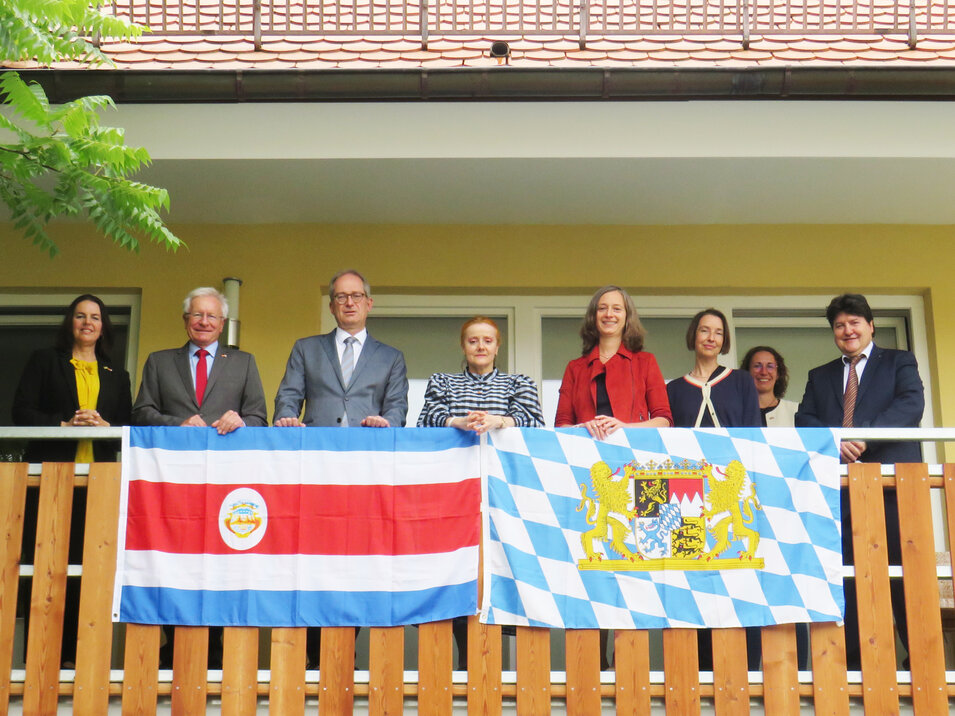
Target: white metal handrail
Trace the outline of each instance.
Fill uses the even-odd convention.
[[[748,39],[753,35],[904,35],[912,45],[920,36],[955,34],[954,0],[559,0],[225,0],[113,0],[112,13],[149,27],[154,35],[224,35],[253,37],[258,44],[264,36],[317,36],[416,37],[423,41],[439,36],[573,36],[583,44],[588,37],[704,35]]]

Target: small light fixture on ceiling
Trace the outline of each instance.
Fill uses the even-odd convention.
[[[510,55],[511,54],[509,44],[504,41],[496,41],[491,44],[489,56],[498,60],[498,64],[502,64],[509,63]]]

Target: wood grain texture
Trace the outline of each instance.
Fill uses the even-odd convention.
[[[798,716],[800,711],[796,633],[795,624],[781,624],[761,628],[764,692],[764,706],[767,713],[783,716],[787,715]]]
[[[355,628],[351,627],[322,627],[320,663],[319,708],[319,716],[337,716],[351,713],[353,709],[354,693]]]
[[[502,631],[500,626],[481,624],[477,615],[468,617],[468,716],[501,716],[503,703],[502,696]]]
[[[10,696],[10,681],[16,624],[16,607],[19,584],[19,561],[21,552],[28,465],[24,463],[0,463],[0,714],[7,714]]]
[[[452,624],[450,620],[420,624],[418,638],[418,713],[424,716],[450,714],[453,700],[452,687],[452,671],[453,649]]]
[[[718,714],[729,716],[738,716],[750,713],[749,687],[749,678],[747,668],[747,653],[746,632],[743,628],[711,629],[713,659],[714,687],[714,703]]]
[[[699,674],[697,634],[696,629],[684,629],[677,628],[663,630],[665,698],[666,712],[683,716],[693,716],[701,713]]]
[[[821,716],[848,716],[850,704],[846,667],[846,651],[844,627],[834,622],[810,623],[813,684],[813,697],[815,713]]]
[[[259,629],[254,627],[228,627],[223,630],[223,670],[221,699],[223,716],[254,716],[257,708],[257,675],[259,636]]]
[[[107,712],[109,696],[109,676],[112,651],[113,629],[111,611],[116,563],[117,529],[121,475],[121,465],[117,463],[95,463],[91,466],[87,486],[87,502],[83,556],[83,569],[79,608],[77,656],[73,703],[74,714],[96,716]]]
[[[614,638],[615,648],[614,666],[615,670],[615,692],[617,713],[638,716],[649,716],[651,707],[649,640],[649,632],[645,630],[616,630]]]
[[[31,599],[24,699],[24,712],[30,714],[55,713],[58,698],[59,674],[65,600],[74,467],[73,463],[44,463],[42,468],[38,511],[33,584]]]
[[[369,715],[374,716],[400,716],[403,712],[404,627],[389,627],[387,628],[371,628],[369,638]]]
[[[896,653],[889,585],[883,489],[880,464],[853,463],[848,466],[848,485],[852,518],[852,533],[858,611],[864,704],[866,712],[886,716],[899,713],[899,699],[896,675]]]
[[[908,623],[913,625],[908,634],[914,712],[919,713],[945,713],[948,709],[941,613],[936,565],[928,469],[926,464],[899,464],[896,468],[896,489],[898,498],[906,615]]]
[[[209,631],[208,627],[176,626],[173,645],[173,676],[171,700],[171,709],[173,716],[190,716],[204,713],[206,709]]]
[[[550,650],[550,629],[535,627],[516,627],[517,649],[517,711],[521,714],[549,714],[551,707],[550,686],[550,671],[551,667]]]
[[[126,629],[122,702],[122,716],[154,716],[157,712],[158,688],[158,670],[161,630],[159,626],[133,624],[127,624]]]
[[[306,642],[306,628],[273,628],[271,634],[271,651],[269,697],[269,713],[273,716],[303,716],[305,712]]]
[[[587,716],[600,713],[600,631],[595,629],[567,629],[565,633],[565,643],[567,690],[566,698],[567,712],[569,716]]]

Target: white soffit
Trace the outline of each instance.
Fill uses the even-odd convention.
[[[689,223],[955,223],[955,204],[949,197],[955,174],[955,102],[684,101],[676,102],[474,102],[122,105],[103,122],[126,127],[128,143],[147,147],[156,162],[141,178],[167,187],[172,194],[171,222],[274,222],[678,224]]]

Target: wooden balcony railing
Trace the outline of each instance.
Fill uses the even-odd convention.
[[[0,463],[0,713],[52,714],[69,702],[74,714],[153,713],[171,706],[173,713],[202,714],[212,698],[221,699],[222,714],[253,714],[267,705],[270,713],[286,716],[313,710],[316,698],[319,714],[344,714],[361,705],[373,714],[401,713],[406,706],[416,706],[419,713],[450,713],[455,703],[473,714],[544,714],[563,701],[568,713],[592,715],[615,704],[617,714],[649,714],[653,706],[665,705],[668,713],[739,714],[760,702],[767,714],[799,714],[801,704],[821,714],[846,714],[864,707],[866,713],[891,714],[905,706],[918,714],[949,714],[955,702],[952,638],[955,627],[955,605],[951,601],[950,555],[955,549],[955,464],[850,465],[845,480],[851,500],[862,657],[861,673],[846,670],[844,629],[831,622],[810,625],[811,669],[797,670],[796,630],[793,624],[762,628],[762,671],[747,672],[745,660],[730,658],[746,649],[742,630],[714,630],[714,671],[700,673],[696,660],[696,636],[693,630],[674,629],[662,632],[662,661],[654,654],[657,635],[644,631],[615,632],[615,670],[601,673],[597,653],[600,635],[594,630],[554,631],[519,626],[514,649],[500,628],[469,620],[468,671],[454,673],[451,622],[428,624],[419,628],[416,668],[406,670],[405,628],[369,628],[368,668],[355,670],[355,631],[350,628],[323,629],[319,670],[306,670],[305,629],[225,628],[222,669],[210,670],[208,628],[176,627],[172,670],[159,670],[161,628],[111,623],[121,465],[104,462],[92,465]],[[80,581],[79,622],[75,670],[59,669],[67,579]],[[888,585],[893,578],[902,580],[909,626],[910,669],[899,668]],[[895,488],[899,502],[902,567],[887,566],[882,490]],[[80,490],[86,493],[85,539],[81,565],[67,564],[72,501]],[[954,430],[858,431],[852,435],[873,439],[891,436],[955,441]],[[30,588],[30,628],[25,650],[15,611],[18,589]],[[26,490],[39,490],[37,534],[22,534]],[[565,669],[551,670],[551,638],[564,641]],[[65,433],[0,428],[0,439]],[[35,543],[33,564],[20,564],[22,540]],[[936,523],[929,517],[941,507],[946,516]],[[935,532],[944,536],[944,547],[938,550]]]
[[[420,38],[424,44],[432,37],[463,36],[574,36],[584,46],[589,37],[675,35],[704,35],[740,38],[745,44],[751,35],[903,35],[914,45],[920,36],[955,33],[955,0],[703,0],[566,0],[557,2],[541,0],[346,0],[179,0],[113,0],[112,13],[149,27],[155,35],[236,35],[253,37],[258,45],[267,36],[396,36]]]

